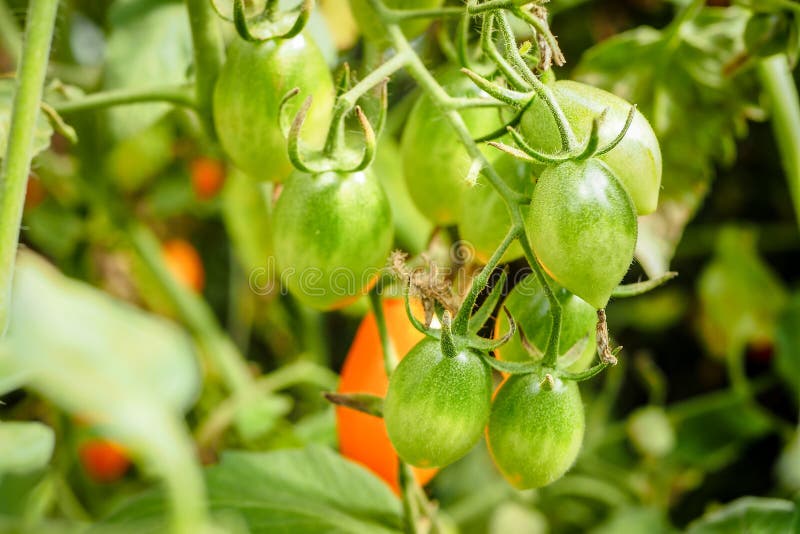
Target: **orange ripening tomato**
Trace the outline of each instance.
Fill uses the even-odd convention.
[[[92,439],[82,444],[79,449],[79,456],[82,466],[89,477],[96,482],[105,483],[115,482],[124,476],[130,465],[130,461],[124,449],[116,442],[99,439]]]
[[[365,466],[389,484],[395,492],[399,494],[398,467],[398,457],[390,441],[383,419],[337,405],[336,410],[338,438],[342,455]],[[384,397],[388,388],[388,379],[385,372],[380,339],[374,314],[369,312],[361,322],[342,368],[338,393],[368,393]],[[401,359],[415,345],[424,338],[424,334],[415,329],[406,316],[404,301],[400,299],[389,299],[382,301],[389,334],[397,354]],[[413,468],[419,483],[424,485],[433,478],[438,469],[427,469]],[[421,306],[417,305],[414,310],[421,313]]]
[[[199,293],[203,290],[205,279],[205,273],[201,259],[196,249],[188,242],[182,239],[172,239],[164,243],[162,247],[162,251],[166,263],[170,271],[181,283]]]
[[[225,169],[223,163],[219,160],[209,157],[201,156],[194,159],[190,165],[190,172],[193,189],[197,198],[201,200],[207,200],[214,197],[221,189],[224,183],[225,177]]]

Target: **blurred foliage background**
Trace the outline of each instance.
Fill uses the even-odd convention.
[[[70,113],[69,101],[100,90],[183,83],[192,76],[192,45],[186,8],[181,2],[70,0],[61,6],[44,100],[59,108],[68,126],[55,130],[42,118],[24,214],[12,330],[0,353],[0,530],[28,532],[138,529],[142,521],[158,532],[169,505],[203,489],[197,458],[209,465],[204,481],[217,522],[232,531],[248,529],[265,517],[308,531],[395,531],[402,525],[399,501],[381,481],[330,452],[336,449],[335,414],[319,393],[337,388],[337,375],[368,303],[361,301],[338,313],[320,314],[268,288],[270,206],[276,190],[229,167],[191,112],[159,103]],[[613,301],[608,310],[611,333],[624,348],[619,365],[581,387],[587,410],[587,437],[578,465],[559,482],[535,492],[515,492],[497,474],[483,446],[439,474],[426,489],[440,507],[440,529],[456,532],[745,532],[790,532],[800,526],[800,433],[797,416],[800,397],[800,233],[769,117],[771,107],[758,72],[769,45],[796,58],[798,4],[790,1],[748,2],[665,0],[552,0],[552,27],[569,62],[556,75],[600,85],[638,104],[658,132],[665,158],[664,185],[659,212],[644,219],[631,282],[674,269],[681,275],[662,288],[635,299]],[[366,55],[345,0],[324,0],[308,26],[332,68],[346,61],[359,66]],[[415,93],[412,81],[401,72],[392,82],[389,125],[379,152],[380,177],[398,203],[408,202],[393,149]],[[124,444],[114,482],[98,482],[79,459],[87,444],[99,439]],[[0,4],[1,70],[13,71],[26,4],[11,0]],[[397,245],[415,254],[426,248],[431,225],[410,211],[396,221]],[[745,35],[753,10],[771,15],[779,29],[766,45]],[[413,44],[434,65],[443,61],[435,25]],[[0,119],[7,121],[13,84],[0,79]],[[455,235],[441,230],[431,244],[433,255],[445,250]],[[240,452],[219,457],[227,449],[267,452],[252,457]],[[292,522],[304,507],[307,522]]]

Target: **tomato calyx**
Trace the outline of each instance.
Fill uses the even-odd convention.
[[[297,6],[287,10],[277,10],[277,0],[268,0],[260,12],[254,13],[245,6],[245,0],[233,0],[232,13],[224,13],[218,4],[218,0],[212,0],[211,4],[218,15],[225,20],[233,23],[237,32],[242,39],[253,42],[262,42],[273,40],[289,39],[299,34],[304,28],[310,16],[314,6],[314,0],[304,0]]]

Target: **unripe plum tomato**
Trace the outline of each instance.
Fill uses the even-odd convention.
[[[327,172],[313,175],[299,172],[292,174],[285,184],[273,211],[273,240],[276,262],[281,272],[281,281],[300,302],[319,310],[337,309],[347,305],[366,292],[376,280],[381,268],[385,265],[393,241],[393,231],[391,210],[387,197],[376,178],[369,171],[352,173]]]
[[[484,176],[480,176],[474,186],[467,188],[463,195],[462,204],[458,226],[460,238],[473,248],[478,261],[486,263],[501,243],[511,227],[511,221],[506,203]],[[509,187],[522,194],[529,195],[533,188],[531,165],[508,154],[502,153],[492,163],[496,171]],[[507,263],[523,256],[523,251],[518,241],[514,241],[500,260]]]
[[[385,481],[399,494],[400,490],[398,475],[398,457],[389,439],[383,419],[341,406],[336,406],[337,431],[341,455],[365,466]],[[338,393],[369,393],[382,397],[386,395],[389,382],[385,371],[380,338],[374,315],[371,311],[362,320],[342,367]],[[396,353],[402,358],[417,343],[425,337],[408,320],[403,299],[383,299],[383,309],[389,335]],[[432,479],[438,470],[413,468],[418,482],[423,485]],[[412,305],[421,314],[421,305],[413,300]]]
[[[124,449],[116,442],[100,439],[91,439],[80,446],[78,451],[81,464],[87,475],[94,481],[100,483],[108,483],[117,481],[124,476],[130,466],[130,461]]]
[[[390,44],[384,27],[368,0],[350,0],[351,10],[362,34],[368,39],[385,47]],[[384,0],[384,4],[387,8],[401,10],[433,9],[439,7],[443,4],[443,0]],[[401,22],[400,27],[407,38],[411,39],[422,33],[430,24],[430,19],[420,18],[422,19],[409,19]]]
[[[637,235],[637,219],[633,205],[627,192],[608,167],[600,160],[591,159],[581,162],[565,162],[543,171],[534,189],[531,205],[526,221],[526,232],[531,245],[540,263],[552,278],[564,287],[598,309],[605,308],[613,290],[623,278],[632,261]]]
[[[202,261],[199,254],[193,245],[183,239],[172,239],[165,242],[162,246],[162,253],[167,266],[170,271],[177,280],[182,284],[198,293],[202,292],[205,282],[205,273]]]
[[[193,189],[196,197],[201,200],[208,200],[212,198],[222,189],[225,179],[225,168],[223,163],[217,159],[204,156],[200,156],[192,160],[190,164],[190,174]]]
[[[313,96],[313,101],[302,130],[304,135],[317,142],[325,138],[335,93],[332,78],[321,52],[311,38],[300,34],[291,39],[253,43],[236,38],[230,45],[226,61],[221,71],[214,91],[213,110],[214,124],[222,147],[236,166],[255,179],[281,182],[291,173],[292,167],[288,158],[286,141],[279,125],[279,105],[285,94],[293,88],[299,88],[300,93],[286,104],[284,112],[291,120],[307,96]]]
[[[585,369],[591,364],[596,352],[594,337],[597,318],[593,307],[550,279],[549,285],[559,301],[562,309],[562,321],[558,352],[559,356],[564,355],[577,343],[588,336],[586,346],[573,362],[563,362],[559,359],[559,366],[564,366],[568,371],[577,372]],[[509,311],[516,322],[518,331],[523,331],[529,344],[544,354],[551,328],[550,304],[535,275],[530,274],[516,285],[507,296],[503,304]],[[524,362],[531,361],[531,356],[522,344],[519,333],[494,352],[501,360]],[[500,314],[496,324],[496,336],[499,337],[509,329],[508,319],[505,314]]]
[[[466,180],[472,162],[466,150],[449,122],[427,95],[422,95],[414,105],[404,129],[401,142],[401,151],[404,175],[412,198],[421,212],[432,222],[443,226],[459,222],[463,195],[469,187]],[[497,110],[490,108],[469,108],[459,112],[473,137],[479,137],[496,130],[503,125]],[[482,93],[466,76],[459,72],[446,72],[439,81],[451,96],[476,97]],[[495,157],[499,154],[496,150],[488,148],[486,153]]]
[[[555,379],[552,389],[542,386],[543,378],[536,373],[510,376],[498,390],[494,400],[487,432],[487,441],[493,460],[505,478],[517,489],[529,489],[543,487],[562,477],[574,463],[581,448],[585,427],[584,409],[576,382]]]
[[[443,467],[459,459],[467,453],[480,438],[489,417],[493,382],[490,368],[473,349],[463,348],[453,357],[444,354],[437,339],[427,338],[417,344],[398,365],[390,378],[389,387],[384,403],[384,418],[389,437],[400,457],[409,464],[420,467]]]
[[[662,156],[657,138],[647,119],[637,110],[632,123],[623,140],[612,151],[597,157],[605,162],[625,187],[640,215],[651,213],[657,208],[662,172]],[[607,91],[585,84],[568,80],[560,80],[551,85],[555,97],[580,142],[589,135],[593,119],[607,108],[607,115],[600,125],[599,135],[601,147],[615,139],[624,126],[630,109],[630,104],[621,98]],[[521,118],[520,131],[531,146],[542,151],[553,153],[561,150],[560,134],[550,110],[541,99],[537,98]]]

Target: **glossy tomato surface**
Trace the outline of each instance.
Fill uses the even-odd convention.
[[[388,483],[398,494],[400,490],[398,479],[398,457],[389,439],[384,421],[380,418],[341,406],[336,406],[337,429],[340,451],[344,456],[365,466]],[[369,393],[382,397],[386,395],[389,381],[386,375],[380,339],[374,315],[369,312],[362,321],[342,367],[338,393]],[[411,325],[406,315],[405,306],[403,299],[387,299],[382,302],[389,335],[398,357],[403,358],[414,345],[423,339],[424,335]],[[437,470],[414,468],[419,483],[424,485],[436,474]]]
[[[603,162],[594,159],[582,162],[567,162],[547,169],[542,173],[534,190],[526,224],[527,237],[539,261],[551,277],[564,287],[598,309],[604,308],[613,290],[621,281],[631,264],[637,237],[637,219],[630,197],[611,171]]]
[[[386,195],[375,177],[369,172],[345,174],[331,172],[313,175],[298,172],[293,174],[286,183],[276,204],[273,215],[273,241],[277,266],[280,271],[281,281],[300,302],[317,309],[328,310],[343,307],[365,293],[375,281],[389,254],[393,238],[391,209]]]
[[[541,387],[542,378],[536,374],[514,375],[504,382],[495,396],[487,433],[487,440],[494,462],[507,480],[518,489],[530,489],[545,486],[562,477],[575,461],[580,450],[585,428],[584,409],[576,382],[556,380],[552,390]]]
[[[303,138],[315,141],[324,139],[329,124],[330,112],[335,94],[331,75],[320,51],[312,40],[303,33],[289,40],[254,43],[236,39],[231,43],[226,60],[215,87],[213,106],[214,123],[221,145],[235,165],[254,178],[267,181],[282,181],[290,174],[292,167],[288,158],[286,141],[279,125],[279,105],[286,93],[294,88],[299,88],[300,93],[288,103],[284,111],[291,121],[307,96],[313,96],[313,102],[303,128]]]
[[[455,357],[444,356],[438,340],[427,338],[417,344],[400,363],[392,375],[384,405],[384,417],[389,436],[400,457],[409,464],[420,467],[443,467],[463,457],[480,438],[489,416],[493,383],[491,371],[486,363],[471,349],[461,349]]]
[[[598,157],[606,163],[626,188],[639,214],[647,214],[655,211],[660,193],[662,170],[662,156],[657,138],[647,119],[637,110],[629,130],[619,145],[609,152]],[[586,84],[568,80],[560,80],[551,85],[557,101],[579,140],[583,141],[589,135],[593,118],[606,110],[606,118],[600,123],[600,147],[614,140],[624,127],[631,104],[609,92]],[[551,112],[541,99],[537,99],[523,116],[519,128],[529,144],[542,151],[553,153],[561,150],[560,136]]]

